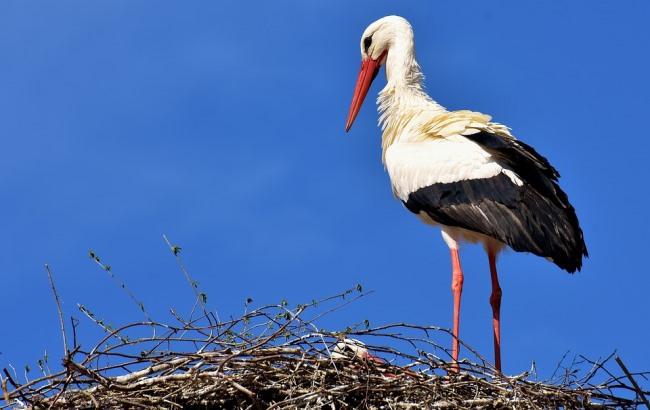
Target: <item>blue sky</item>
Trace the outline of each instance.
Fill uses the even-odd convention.
[[[549,375],[566,350],[597,358],[617,349],[630,368],[650,369],[647,248],[648,244],[648,112],[650,108],[648,2],[503,2],[405,1],[256,2],[64,1],[53,4],[8,0],[0,3],[0,139],[0,250],[0,271],[4,314],[0,334],[0,366],[34,364],[46,348],[53,357],[61,350],[57,320],[43,264],[52,265],[67,315],[79,316],[77,301],[114,323],[140,319],[138,310],[86,256],[90,248],[100,255],[143,301],[153,315],[164,320],[168,307],[189,308],[193,298],[162,240],[163,232],[182,247],[187,266],[209,296],[210,306],[224,315],[238,315],[247,296],[260,305],[286,299],[295,304],[334,293],[359,283],[376,292],[332,317],[328,325],[341,328],[367,318],[375,324],[401,321],[450,326],[452,310],[448,251],[438,232],[421,224],[393,198],[382,163],[374,97],[385,81],[380,73],[350,134],[342,131],[359,65],[358,41],[366,25],[387,13],[403,15],[414,25],[418,55],[431,96],[449,109],[471,109],[488,113],[552,161],[562,175],[561,182],[578,212],[591,256],[581,273],[571,276],[543,259],[509,251],[500,258],[504,370],[512,374],[528,369],[534,359],[542,375]],[[462,339],[492,357],[488,261],[481,248],[467,245],[460,253],[466,273],[461,326]],[[90,323],[82,321],[89,342],[97,333]]]

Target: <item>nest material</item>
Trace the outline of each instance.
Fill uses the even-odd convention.
[[[263,307],[226,322],[221,322],[207,310],[198,318],[185,320],[175,314],[175,325],[150,322],[133,323],[115,330],[104,328],[108,334],[91,349],[86,350],[75,341],[73,349],[64,357],[62,370],[29,382],[19,383],[17,375],[5,370],[2,380],[4,408],[227,408],[237,409],[358,408],[381,409],[444,408],[633,408],[643,403],[643,392],[629,383],[625,375],[617,376],[607,368],[609,358],[603,361],[589,361],[583,358],[567,366],[560,364],[552,381],[538,382],[533,371],[513,377],[497,375],[491,365],[467,345],[464,350],[471,357],[460,362],[460,373],[454,373],[449,354],[435,339],[443,336],[448,341],[449,331],[437,327],[396,324],[372,327],[366,322],[351,327],[342,332],[330,332],[317,328],[316,324],[324,315],[350,302],[353,291],[291,309],[285,303]],[[358,347],[348,350],[347,334],[363,339],[371,356],[360,355]],[[325,305],[325,313],[318,311]]]

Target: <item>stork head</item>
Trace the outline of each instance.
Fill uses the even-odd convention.
[[[332,352],[330,356],[334,359],[354,358],[355,357],[362,359],[366,359],[371,356],[366,347],[364,343],[356,339],[346,338],[338,342]]]
[[[338,342],[330,355],[334,359],[346,359],[357,358],[374,362],[380,364],[384,364],[385,361],[369,352],[364,343],[356,339],[349,338],[345,338]]]
[[[411,26],[406,19],[398,16],[386,16],[370,24],[365,30],[361,38],[360,45],[362,62],[361,67],[356,84],[349,113],[346,124],[346,133],[350,129],[360,109],[372,82],[376,77],[382,65],[386,63],[390,49],[398,40],[406,37],[412,41],[413,36]]]

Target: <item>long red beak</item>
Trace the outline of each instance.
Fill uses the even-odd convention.
[[[345,128],[346,132],[350,129],[358,113],[367,94],[369,88],[372,82],[378,74],[382,60],[384,59],[386,53],[384,53],[376,61],[369,57],[368,57],[362,61],[361,67],[355,87],[353,96]]]

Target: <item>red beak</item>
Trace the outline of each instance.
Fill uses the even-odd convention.
[[[376,61],[369,57],[368,57],[362,61],[361,67],[355,87],[348,117],[345,128],[346,132],[350,129],[358,113],[367,94],[369,88],[372,82],[378,74],[381,64],[387,52],[384,52]]]

